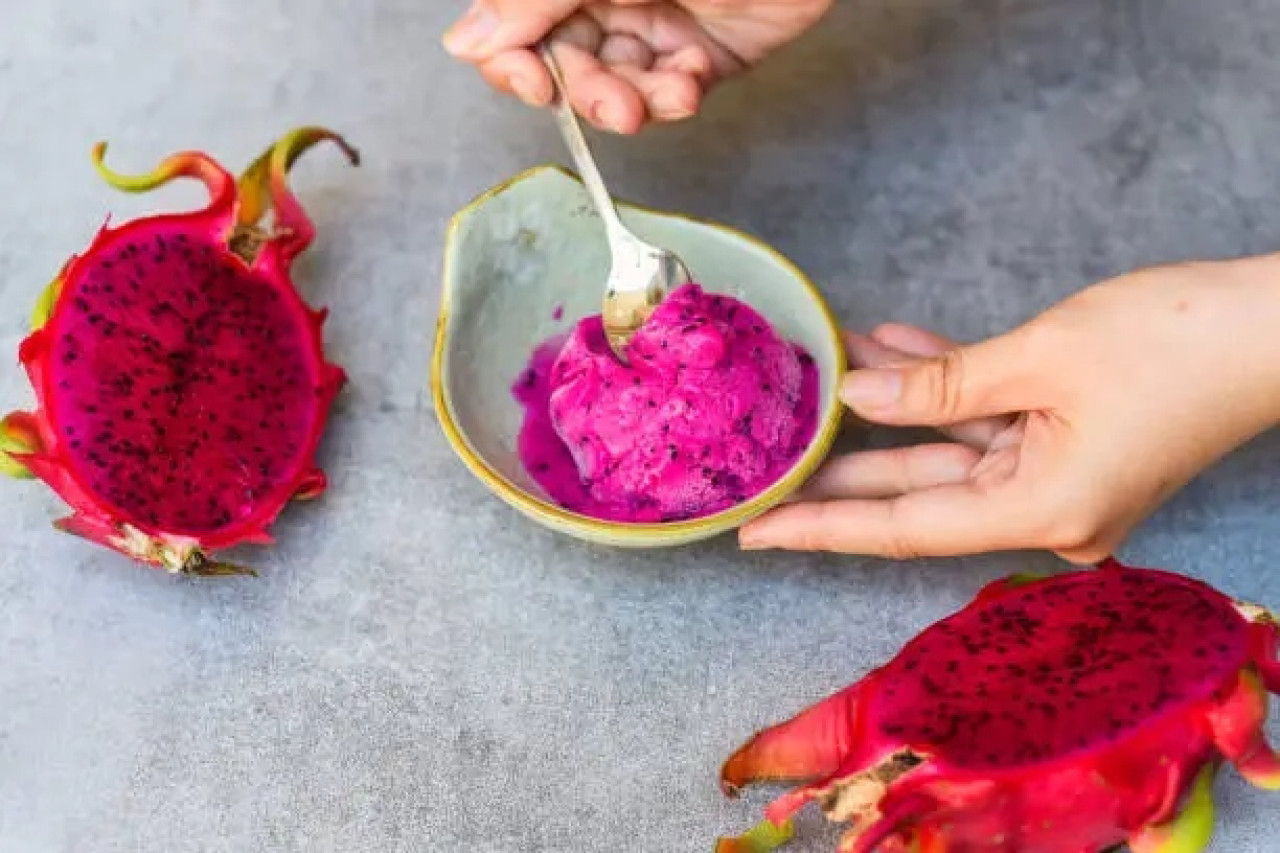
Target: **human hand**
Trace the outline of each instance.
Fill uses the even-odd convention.
[[[687,118],[697,112],[706,93],[718,83],[741,72],[808,29],[825,15],[832,0],[513,0],[476,0],[470,11],[445,34],[445,46],[454,56],[476,65],[491,86],[535,106],[547,106],[553,99],[553,81],[533,48],[554,29],[556,57],[563,70],[570,103],[581,116],[599,129],[625,134],[635,133],[649,121],[666,122]]]
[[[831,459],[792,501],[742,527],[741,547],[847,552],[903,559],[1021,549],[1047,549],[1074,563],[1092,563],[1108,555],[1165,500],[1216,460],[1280,421],[1280,255],[1231,261],[1182,264],[1145,269],[1086,289],[1009,333],[964,347],[915,328],[889,324],[866,336],[850,334],[847,341],[853,370],[845,380],[841,395],[856,415],[875,424],[937,427],[949,441],[898,449],[865,451]]]

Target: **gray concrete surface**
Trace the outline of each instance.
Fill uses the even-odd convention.
[[[509,512],[461,468],[438,431],[425,385],[445,217],[475,193],[532,163],[564,159],[550,119],[497,98],[438,49],[438,34],[461,4],[436,0],[161,2],[157,0],[2,0],[0,17],[0,350],[14,352],[32,299],[68,253],[82,247],[108,210],[121,217],[200,198],[189,185],[143,199],[118,196],[95,179],[86,156],[94,139],[111,139],[115,165],[138,169],[177,147],[201,147],[238,166],[295,122],[323,122],[347,132],[366,154],[359,172],[318,151],[298,167],[297,184],[323,236],[298,273],[307,294],[332,307],[331,350],[353,377],[322,454],[334,484],[326,500],[285,514],[278,549],[254,555],[262,578],[198,584],[143,570],[49,528],[61,507],[39,486],[0,482],[0,851],[7,853],[282,851],[494,853],[633,850],[707,853],[716,834],[749,826],[766,794],[725,803],[714,784],[719,761],[748,733],[855,678],[930,621],[963,604],[982,581],[1046,559],[1019,554],[907,565],[833,557],[739,554],[730,539],[661,555],[608,553],[548,534]],[[768,238],[817,276],[845,322],[861,328],[887,318],[925,323],[964,340],[1001,330],[1092,280],[1151,262],[1273,249],[1280,217],[1280,3],[1275,0],[871,0],[843,4],[825,29],[748,81],[718,94],[702,120],[601,148],[622,195],[727,221]],[[1200,478],[1138,533],[1123,556],[1208,577],[1238,595],[1280,605],[1275,485],[1280,442],[1259,441]],[[1214,852],[1263,853],[1277,849],[1279,801],[1224,775]],[[29,391],[12,358],[0,369],[0,400],[25,405]],[[833,850],[835,836],[809,814],[796,853]]]

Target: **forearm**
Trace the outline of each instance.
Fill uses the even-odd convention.
[[[1241,428],[1248,433],[1246,439],[1280,425],[1280,253],[1239,259],[1224,265],[1223,294],[1225,318],[1206,331],[1216,337],[1225,362],[1223,372],[1225,414],[1237,414],[1242,419]]]

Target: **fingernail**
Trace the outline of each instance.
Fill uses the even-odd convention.
[[[445,48],[454,56],[464,56],[472,54],[479,50],[498,28],[500,21],[495,12],[482,0],[478,0],[444,37]]]
[[[704,73],[704,69],[700,64],[690,60],[678,60],[672,64],[672,70],[689,75],[696,78],[700,77]]]
[[[657,93],[654,98],[654,107],[659,116],[666,119],[676,119],[688,117],[693,111],[677,96],[671,93]]]
[[[518,75],[509,78],[508,84],[517,97],[522,101],[528,104],[535,104],[536,100],[533,88],[528,80]]]
[[[589,118],[595,123],[603,126],[614,132],[621,132],[621,122],[613,109],[607,104],[601,101],[597,101],[592,104],[589,111]]]
[[[744,527],[739,529],[738,536],[740,550],[747,551],[764,550],[768,548],[767,544],[756,531],[754,527]]]
[[[843,381],[839,396],[850,407],[860,406],[874,408],[890,407],[899,397],[903,385],[899,371],[871,370],[854,371]]]

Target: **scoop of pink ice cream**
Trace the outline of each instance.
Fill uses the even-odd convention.
[[[541,348],[515,390],[527,409],[519,450],[528,470],[558,503],[573,511],[618,521],[651,521],[684,519],[712,513],[744,501],[775,482],[804,451],[816,426],[817,370],[813,360],[801,348],[780,338],[760,314],[741,301],[689,284],[671,293],[631,342],[626,365],[609,350],[598,315],[580,321],[548,367],[548,357],[558,341]]]

